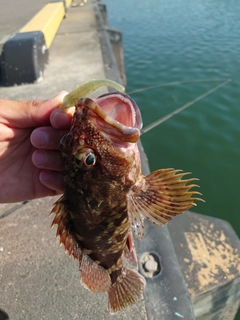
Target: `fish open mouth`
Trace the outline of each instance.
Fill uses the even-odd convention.
[[[110,136],[111,140],[115,141],[116,139],[122,141],[135,143],[139,139],[140,135],[140,131],[142,127],[142,120],[139,108],[133,100],[128,96],[124,94],[118,93],[107,93],[93,100],[88,98],[84,100],[84,106],[91,110],[94,114],[91,120],[93,120],[98,128],[102,132],[106,135]]]

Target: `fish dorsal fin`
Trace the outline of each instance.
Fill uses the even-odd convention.
[[[116,282],[113,284],[108,292],[108,308],[110,313],[113,314],[122,310],[138,301],[141,298],[146,282],[143,276],[132,270],[127,268],[123,268],[121,274],[117,278]]]
[[[55,216],[52,222],[51,227],[52,228],[56,223],[58,226],[56,234],[56,237],[60,237],[60,245],[62,245],[63,244],[65,248],[65,252],[68,252],[69,256],[73,256],[77,260],[81,261],[82,252],[77,243],[75,239],[71,233],[68,227],[69,223],[68,219],[67,210],[65,203],[64,196],[62,196],[54,205],[54,206],[50,214],[55,214]]]
[[[111,285],[111,279],[107,271],[101,266],[92,260],[89,256],[84,253],[83,252],[82,262],[81,260],[80,267],[81,275],[80,280],[82,285],[87,289],[96,292],[107,292],[109,289]]]
[[[128,194],[128,211],[130,215],[133,229],[135,236],[141,239],[144,234],[144,218],[146,218],[153,223],[157,225],[164,225],[175,216],[187,210],[195,205],[194,201],[199,200],[203,200],[195,196],[201,194],[196,191],[191,191],[190,189],[197,186],[196,184],[192,184],[191,182],[198,179],[193,178],[187,179],[181,179],[186,175],[190,173],[182,173],[181,170],[167,169],[161,169],[153,172],[146,176],[142,176],[137,182]]]

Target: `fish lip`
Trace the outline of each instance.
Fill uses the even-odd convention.
[[[137,105],[134,100],[129,97],[128,95],[117,92],[115,93],[107,93],[100,96],[94,100],[97,104],[99,108],[94,108],[94,113],[104,121],[105,125],[104,128],[100,121],[97,122],[105,133],[109,133],[109,135],[114,136],[119,139],[123,141],[136,143],[140,136],[140,131],[143,125],[140,111]],[[124,122],[128,122],[125,124],[122,122],[115,119],[115,118],[110,115],[115,113],[118,117],[119,110],[114,109],[115,105],[112,110],[111,114],[107,114],[104,109],[108,108],[109,100],[111,103],[115,102],[118,108],[119,104],[124,105],[125,109],[122,111],[125,111],[125,115]],[[106,128],[106,123],[111,127]],[[130,114],[130,118],[128,117]]]

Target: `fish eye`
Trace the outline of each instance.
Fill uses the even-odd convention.
[[[90,153],[85,157],[84,162],[84,164],[87,166],[94,166],[96,162],[96,158],[95,154],[91,153]]]
[[[75,159],[74,161],[77,166],[83,169],[87,169],[94,166],[96,162],[97,157],[93,150],[88,148],[84,148],[79,150],[74,154]]]

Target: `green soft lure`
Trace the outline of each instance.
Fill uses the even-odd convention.
[[[113,88],[120,92],[124,92],[125,88],[121,85],[111,80],[107,79],[102,79],[96,80],[98,79],[94,79],[87,81],[78,86],[68,94],[64,97],[63,103],[61,107],[64,108],[69,108],[73,106],[75,106],[76,103],[79,98],[84,98],[102,86],[108,86]]]

